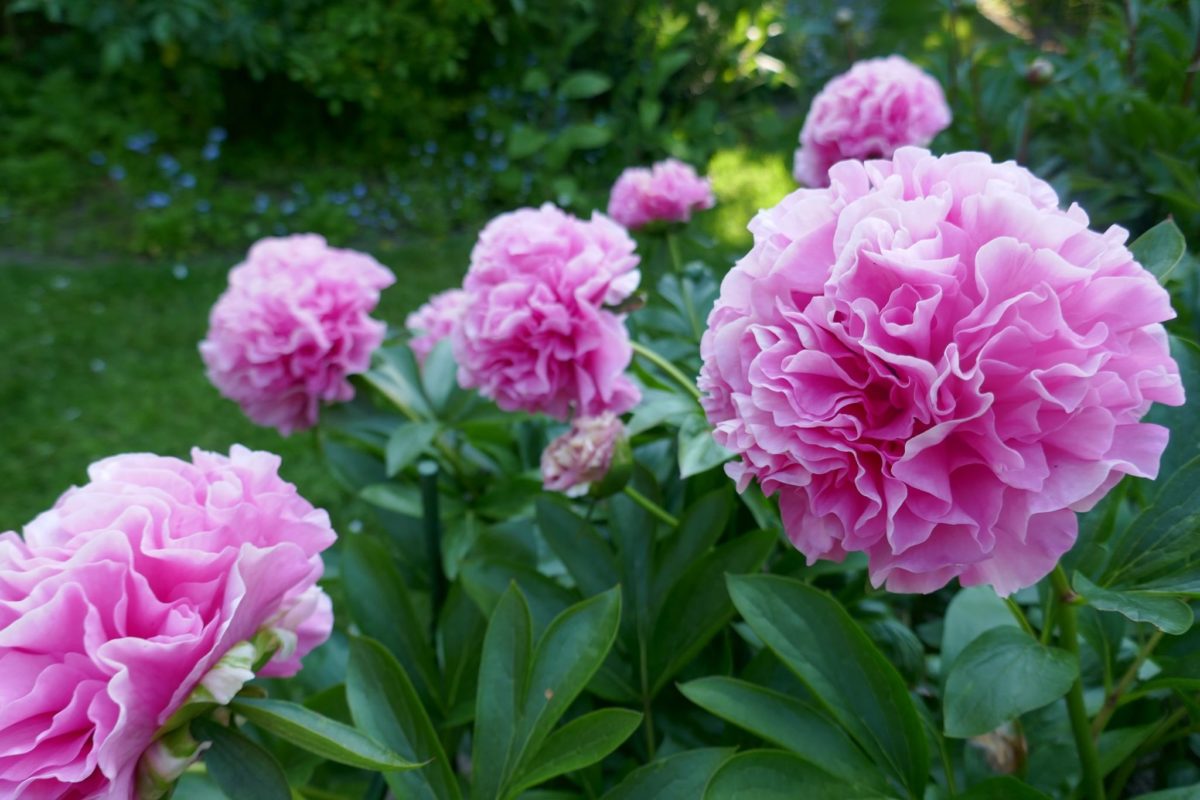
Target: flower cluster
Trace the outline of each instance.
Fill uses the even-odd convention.
[[[668,159],[654,164],[651,168],[633,167],[624,170],[612,188],[607,210],[608,215],[629,229],[637,229],[654,222],[688,222],[694,211],[708,209],[715,205],[710,180],[698,176],[692,167],[675,159]]]
[[[409,344],[419,361],[423,363],[430,353],[439,342],[450,337],[454,329],[459,323],[465,310],[467,294],[461,289],[450,289],[434,295],[421,307],[407,316],[405,325],[412,335]]]
[[[936,80],[901,56],[859,61],[847,72],[832,79],[813,100],[800,135],[800,147],[795,153],[794,174],[797,181],[809,187],[829,186],[829,168],[843,159],[890,158],[897,148],[908,145],[924,146],[951,123],[951,113],[941,88]]]
[[[1185,398],[1161,322],[1174,316],[1168,294],[1132,257],[1120,227],[1095,233],[1077,205],[1062,211],[1051,187],[1012,162],[997,164],[981,153],[958,153],[938,158],[918,148],[901,148],[890,161],[844,162],[832,168],[828,190],[798,190],[751,221],[755,246],[726,277],[702,342],[704,405],[719,443],[742,456],[726,468],[742,488],[755,477],[767,493],[778,493],[787,533],[810,560],[866,551],[873,581],[898,591],[932,591],[957,576],[964,585],[990,583],[1003,595],[1032,584],[1049,572],[1077,538],[1076,511],[1091,507],[1124,475],[1154,477],[1169,433],[1160,426],[1138,422],[1154,402],[1179,406]]]
[[[336,538],[326,513],[312,506],[278,476],[279,458],[235,446],[228,457],[194,449],[191,462],[145,454],[121,455],[93,464],[89,484],[67,491],[54,506],[25,527],[23,539],[10,532],[0,538],[0,797],[132,799],[136,789],[172,781],[188,761],[177,762],[149,749],[156,738],[175,730],[172,716],[192,699],[226,704],[265,658],[259,675],[288,677],[299,670],[301,657],[327,638],[333,625],[330,600],[316,584],[324,569],[320,555]]]
[[[316,424],[321,403],[348,401],[355,393],[347,377],[367,370],[372,352],[382,341],[387,325],[368,316],[379,300],[380,290],[394,283],[394,275],[367,254],[331,247],[317,234],[263,239],[251,248],[247,260],[230,271],[229,287],[211,310],[209,332],[199,347],[211,380],[223,395],[237,402],[248,416],[258,424],[275,427],[284,435]]]
[[[565,421],[574,414],[595,415],[608,411],[620,413],[634,406],[641,394],[625,373],[633,353],[622,315],[612,309],[635,291],[640,279],[635,245],[625,229],[599,213],[585,222],[548,204],[499,215],[484,228],[471,254],[471,264],[464,282],[465,310],[452,335],[460,384],[494,400],[503,410],[540,412]]]

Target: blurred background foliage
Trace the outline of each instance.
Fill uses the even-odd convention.
[[[1136,234],[1171,214],[1194,244],[1200,239],[1200,0],[705,0],[1,0],[0,10],[0,336],[7,348],[0,380],[0,528],[17,526],[71,483],[90,459],[133,446],[181,453],[194,441],[221,448],[234,439],[287,452],[303,475],[310,447],[250,427],[205,382],[194,349],[227,269],[257,237],[308,230],[372,252],[401,276],[382,311],[393,325],[430,292],[458,282],[474,232],[497,211],[550,200],[583,215],[606,204],[608,188],[623,167],[674,154],[712,175],[719,206],[702,217],[716,263],[731,263],[748,241],[748,217],[792,189],[791,155],[809,102],[825,81],[861,57],[903,53],[942,81],[956,118],[932,149],[983,149],[1000,159],[1017,158],[1087,209],[1097,227],[1119,222]]]

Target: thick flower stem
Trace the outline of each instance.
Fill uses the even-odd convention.
[[[1090,800],[1105,800],[1105,792],[1101,774],[1097,747],[1092,735],[1084,700],[1082,678],[1077,677],[1066,697],[1069,716],[1082,770],[1081,788],[1084,796]],[[1079,651],[1076,611],[1074,606],[1075,596],[1065,572],[1060,565],[1051,573],[1052,590],[1058,607],[1059,644],[1078,659]]]
[[[640,506],[661,521],[673,528],[677,527],[679,523],[678,519],[670,514],[648,498],[643,495],[631,486],[627,484],[623,489],[624,493]]]
[[[660,355],[639,342],[631,341],[633,352],[656,366],[687,391],[695,400],[699,401],[701,396],[698,388],[677,368]]]

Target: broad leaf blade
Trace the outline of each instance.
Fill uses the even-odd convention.
[[[282,768],[273,756],[256,743],[234,730],[207,720],[197,720],[192,723],[191,729],[197,740],[212,742],[203,757],[209,775],[230,800],[291,800],[291,791]]]
[[[490,619],[483,644],[477,693],[472,761],[474,778],[471,797],[483,800],[498,798],[515,768],[513,753],[515,743],[519,742],[516,725],[523,712],[532,654],[532,622],[528,605],[516,585],[512,584],[500,599]]]
[[[682,575],[717,542],[732,512],[733,505],[729,487],[721,487],[702,496],[688,507],[676,531],[665,540],[655,560],[652,593],[656,607]]]
[[[715,676],[696,680],[680,686],[680,691],[690,700],[711,713],[771,743],[789,750],[844,781],[879,790],[887,790],[887,781],[845,732],[815,708],[781,693],[738,679]]]
[[[641,713],[619,708],[608,708],[589,713],[575,719],[550,734],[536,754],[529,760],[529,764],[515,780],[512,792],[519,792],[571,771],[582,769],[600,761],[614,751],[636,730],[642,719]]]
[[[1160,283],[1165,283],[1186,253],[1186,242],[1182,233],[1173,220],[1167,219],[1151,228],[1131,243],[1129,247],[1137,261],[1157,278]]]
[[[730,593],[739,612],[762,641],[828,706],[828,710],[877,764],[883,765],[912,793],[919,796],[928,781],[930,760],[924,727],[902,679],[843,608],[831,596],[792,579],[766,575],[728,577]]]
[[[704,795],[705,800],[730,800],[737,798],[760,800],[874,800],[883,800],[888,796],[847,784],[793,754],[780,751],[757,750],[739,754],[726,761],[716,772],[709,782]]]
[[[460,791],[437,734],[404,669],[384,646],[370,639],[352,638],[346,685],[347,699],[355,726],[411,762],[432,762],[418,770],[386,773],[386,779],[394,795],[415,800],[460,800]]]
[[[389,437],[385,452],[387,476],[391,477],[412,464],[418,457],[428,450],[440,430],[437,422],[420,422],[398,426]]]
[[[1193,622],[1192,608],[1177,595],[1135,590],[1119,591],[1098,587],[1081,574],[1076,573],[1073,579],[1073,588],[1093,607],[1099,610],[1119,613],[1135,622],[1147,622],[1172,635],[1181,635],[1189,630]]]
[[[944,723],[946,735],[959,738],[981,735],[1024,713],[1043,707],[1064,696],[1078,675],[1078,661],[1070,652],[1043,645],[1020,629],[1011,627],[997,627],[987,631],[969,644],[956,659],[946,680],[944,703]]]
[[[309,752],[338,763],[369,770],[382,771],[414,769],[422,765],[409,761],[354,728],[323,716],[303,706],[279,700],[246,698],[237,700],[231,704],[232,710],[257,726]]]
[[[710,748],[681,752],[638,768],[628,775],[619,785],[603,796],[602,800],[644,800],[651,797],[657,800],[695,800],[701,796],[711,776],[734,752],[732,748]]]
[[[538,527],[549,546],[565,565],[584,596],[592,596],[619,584],[618,569],[613,551],[591,525],[562,504],[543,497],[536,502]]]

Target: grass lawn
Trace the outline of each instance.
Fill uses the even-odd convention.
[[[225,452],[234,442],[279,453],[284,457],[283,475],[297,484],[308,498],[336,513],[345,503],[315,454],[311,435],[297,434],[287,439],[249,422],[232,402],[222,399],[206,379],[196,346],[206,332],[208,311],[225,286],[227,270],[240,259],[240,253],[188,263],[96,263],[68,266],[49,261],[33,266],[0,263],[0,340],[6,344],[4,368],[0,370],[0,530],[18,530],[71,485],[86,481],[86,465],[110,454],[139,451],[185,456],[191,446]],[[719,205],[702,217],[702,227],[717,246],[708,256],[727,265],[750,244],[745,224],[757,209],[772,204],[794,187],[783,156],[736,148],[720,154],[708,165]],[[402,325],[405,314],[434,292],[460,282],[479,224],[451,237],[367,248],[397,274],[397,283],[384,292],[379,315],[394,326]]]
[[[0,265],[0,339],[6,346],[4,369],[0,370],[0,427],[4,432],[0,457],[0,530],[17,530],[71,485],[86,480],[85,469],[92,461],[117,452],[144,451],[184,456],[193,445],[223,452],[236,442],[282,454],[285,474],[314,502],[336,509],[340,491],[326,476],[314,451],[312,438],[301,433],[286,438],[250,423],[233,403],[220,397],[207,380],[196,347],[206,330],[209,309],[225,286],[227,271],[237,256],[181,265],[110,264],[73,267]],[[378,315],[397,327],[406,313],[435,291],[458,283],[465,268],[474,231],[449,239],[423,241],[392,249],[376,248],[373,253],[396,272],[398,282],[385,292]]]

